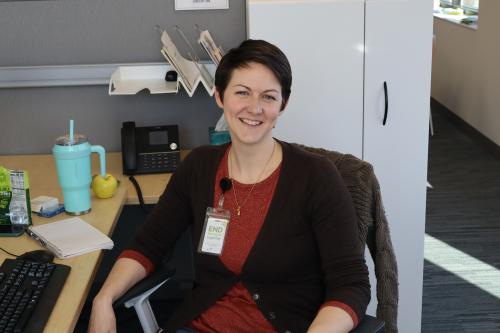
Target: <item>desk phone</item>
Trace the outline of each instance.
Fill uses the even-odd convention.
[[[173,172],[180,162],[179,134],[177,125],[152,126],[146,127],[136,127],[134,122],[124,122],[122,126],[121,133],[123,172],[126,175]]]

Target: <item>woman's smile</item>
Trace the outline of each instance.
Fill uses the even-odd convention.
[[[246,118],[239,118],[241,122],[247,125],[254,127],[261,125],[263,123],[262,121],[254,120]]]

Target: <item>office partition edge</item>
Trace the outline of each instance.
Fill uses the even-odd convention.
[[[121,65],[117,64],[100,64],[96,65],[79,65],[57,66],[40,66],[18,67],[0,67],[0,88],[15,88],[38,87],[69,86],[94,85],[107,85],[110,77],[114,70]]]
[[[112,74],[119,66],[144,66],[167,65],[166,61],[157,63],[139,63],[117,64],[100,64],[78,65],[50,66],[3,67],[0,67],[0,88],[16,88],[39,87],[74,86],[99,85],[108,85]]]

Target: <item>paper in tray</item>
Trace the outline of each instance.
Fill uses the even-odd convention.
[[[192,97],[199,83],[201,82],[211,97],[213,96],[215,89],[213,74],[204,64],[189,60],[183,57],[166,31],[162,31],[161,39],[163,46],[161,52],[165,58],[178,74],[178,80],[185,89],[189,96]]]

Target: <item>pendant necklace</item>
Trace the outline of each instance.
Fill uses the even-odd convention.
[[[260,180],[263,174],[271,160],[274,154],[276,145],[276,141],[274,141],[274,143],[272,153],[266,163],[264,167],[260,173],[258,178],[257,180],[252,186],[249,192],[242,203],[239,205],[237,197],[235,187],[234,185],[232,186],[233,194],[236,205],[236,212],[237,216],[240,216],[242,207],[245,205],[252,193],[256,185]],[[229,154],[229,165],[231,168],[232,164],[231,154]]]

